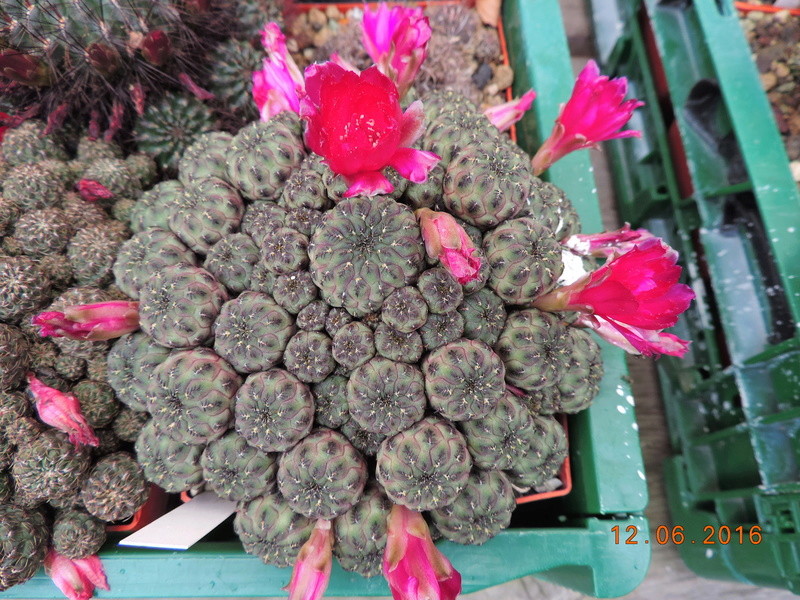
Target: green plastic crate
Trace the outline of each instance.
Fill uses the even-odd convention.
[[[650,562],[650,545],[615,544],[611,527],[618,524],[622,532],[632,525],[646,532],[649,524],[643,514],[648,499],[637,426],[623,351],[608,345],[602,345],[606,372],[597,401],[587,410],[569,420],[573,490],[568,496],[521,506],[514,512],[513,526],[482,546],[440,545],[462,575],[465,594],[530,574],[599,597],[616,597],[628,593],[643,580]],[[259,559],[245,554],[238,541],[200,542],[187,552],[125,549],[108,544],[101,553],[112,590],[98,593],[98,598],[282,596],[281,587],[288,583],[291,570],[265,566]],[[529,150],[541,141],[535,122],[544,123],[547,135],[560,106],[569,96],[574,79],[557,0],[505,0],[504,5],[505,30],[516,75],[515,91],[518,95],[533,86],[539,94],[534,106],[535,118],[526,118],[519,126],[520,143]],[[602,227],[594,181],[587,152],[579,152],[560,161],[550,172],[552,180],[566,190],[580,214],[586,231],[600,231]],[[381,577],[366,579],[343,571],[335,564],[327,596],[389,595],[389,590]],[[0,594],[4,598],[60,598],[60,593],[41,572],[29,582]]]
[[[677,546],[687,565],[699,575],[800,591],[800,353],[798,349],[799,265],[800,200],[776,126],[731,0],[617,0],[636,16],[608,56],[612,74],[628,76],[643,92],[654,120],[662,119],[654,139],[656,147],[672,150],[662,165],[669,201],[644,207],[631,217],[679,250],[686,278],[699,297],[678,322],[675,333],[694,342],[684,360],[662,357],[657,364],[674,456],[665,465],[668,498],[674,524],[684,526],[687,542]],[[761,543],[703,544],[704,527],[762,528]],[[612,149],[615,176],[629,168],[641,179],[643,169],[621,139]],[[685,152],[686,171],[674,162]],[[595,11],[610,0],[591,0]],[[650,29],[654,44],[643,43]],[[677,127],[678,138],[667,133]]]

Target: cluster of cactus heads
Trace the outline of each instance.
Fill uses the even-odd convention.
[[[129,520],[147,499],[150,488],[131,451],[144,422],[120,402],[106,379],[108,343],[41,337],[31,319],[41,311],[57,311],[77,305],[125,297],[113,284],[113,262],[122,243],[130,236],[128,210],[155,177],[155,163],[143,155],[124,156],[118,145],[82,137],[73,153],[54,135],[45,134],[46,124],[31,119],[6,132],[0,150],[0,528],[6,540],[0,561],[0,591],[26,580],[42,565],[48,548],[71,560],[95,555],[106,538],[106,523]],[[78,443],[54,427],[41,386],[47,387],[46,394],[71,398],[96,439]]]
[[[130,411],[147,411],[152,417],[135,443],[146,477],[171,492],[210,490],[239,503],[234,526],[247,551],[274,565],[290,566],[319,519],[332,520],[333,551],[345,568],[368,576],[377,575],[386,538],[386,517],[393,503],[429,513],[442,535],[460,543],[482,543],[507,526],[518,494],[552,485],[567,453],[565,431],[552,414],[584,409],[597,392],[602,369],[596,342],[557,318],[524,306],[556,285],[562,270],[560,239],[579,228],[577,221],[539,219],[546,205],[566,215],[575,214],[560,190],[535,178],[510,141],[499,135],[474,105],[449,93],[434,93],[423,99],[430,116],[421,146],[435,148],[444,157],[428,183],[405,183],[390,196],[342,198],[346,185],[304,145],[298,116],[288,111],[245,127],[235,135],[203,134],[180,159],[178,179],[159,183],[132,208],[133,237],[122,245],[113,269],[118,286],[139,304],[141,331],[119,338],[109,355],[109,381]],[[424,206],[452,212],[473,239],[483,265],[477,278],[463,284],[427,254],[414,211]]]

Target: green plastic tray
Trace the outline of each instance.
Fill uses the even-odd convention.
[[[657,362],[674,455],[665,466],[668,499],[674,524],[685,527],[687,538],[697,542],[678,545],[686,564],[699,575],[800,591],[800,353],[798,349],[800,196],[790,173],[788,161],[736,13],[730,0],[615,0],[634,16],[606,54],[608,67],[640,84],[654,120],[661,120],[649,142],[659,151],[666,146],[669,151],[661,165],[669,202],[630,207],[623,202],[620,210],[679,250],[687,279],[699,298],[682,317],[674,332],[694,342],[684,360],[664,357]],[[648,174],[625,140],[612,146],[613,171],[622,185]],[[704,527],[761,527],[761,543],[702,544]],[[614,0],[592,0],[595,13]],[[650,31],[653,44],[644,43]]]
[[[650,545],[615,544],[611,527],[618,524],[622,532],[631,524],[647,532],[648,522],[641,514],[648,501],[637,426],[623,351],[604,344],[603,351],[606,372],[597,401],[586,411],[569,420],[573,490],[568,496],[521,506],[515,512],[513,526],[482,546],[462,546],[444,542],[441,547],[462,574],[465,594],[530,574],[599,597],[616,597],[628,593],[643,580],[650,561]],[[200,542],[187,552],[124,549],[107,545],[101,554],[112,590],[98,594],[99,598],[279,596],[289,580],[290,570],[265,566],[259,559],[246,555],[237,541]],[[546,136],[561,104],[569,97],[574,79],[557,0],[505,0],[504,22],[511,58],[516,71],[515,94],[534,86],[538,93],[533,116],[524,120],[519,127],[520,143],[529,150],[537,146],[540,138],[535,122],[546,123]],[[602,231],[595,185],[586,150],[566,158],[551,169],[551,179],[566,190],[579,212],[586,231]],[[389,590],[381,577],[366,579],[334,568],[327,596],[389,595]],[[59,598],[59,592],[41,572],[30,581],[0,595],[5,598]]]

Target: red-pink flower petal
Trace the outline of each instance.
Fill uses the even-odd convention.
[[[107,590],[109,589],[102,564],[97,556],[92,556],[88,558],[73,561],[50,548],[45,558],[44,565],[46,573],[69,600],[89,600],[94,594],[95,587],[100,587]]]
[[[430,171],[439,161],[441,157],[431,152],[424,151],[411,148],[399,148],[388,162],[389,166],[391,166],[403,177],[415,183],[422,183],[426,181]]]
[[[330,55],[330,61],[346,70],[353,72],[357,74],[361,71],[351,63],[340,56],[338,53],[335,52]]]
[[[461,575],[434,545],[427,525],[421,514],[400,505],[393,505],[388,521],[387,542],[383,562],[383,572],[395,600],[454,600],[461,591]]]
[[[290,583],[285,589],[289,591],[289,600],[320,600],[323,596],[329,582],[332,565],[332,556],[333,534],[330,520],[318,519],[311,535],[307,542],[302,546],[295,563]]]
[[[371,171],[369,172],[362,172],[355,175],[345,177],[349,187],[343,195],[344,198],[359,196],[372,196],[382,194],[390,194],[395,188],[388,179],[379,171]]]
[[[424,108],[422,102],[418,100],[409,105],[403,114],[400,125],[400,137],[398,142],[400,146],[410,146],[414,144],[424,132]]]
[[[114,193],[110,190],[95,180],[81,179],[77,184],[77,188],[80,195],[83,200],[92,202],[105,199],[110,199],[114,197]]]
[[[661,331],[649,330],[621,324],[608,319],[586,315],[578,319],[577,324],[591,328],[604,339],[632,354],[636,355],[653,356],[663,354],[679,357],[683,357],[688,350],[690,342],[682,339],[672,334]]]
[[[621,229],[598,234],[574,234],[561,243],[575,253],[582,255],[609,258],[622,254],[630,250],[637,244],[647,239],[654,238],[653,234],[644,229],[632,230],[628,222]]]
[[[493,125],[500,131],[505,131],[521,119],[526,111],[529,110],[536,96],[536,92],[531,89],[518,99],[485,109],[484,113]]]
[[[45,385],[32,373],[28,373],[27,378],[29,389],[34,401],[38,416],[43,422],[63,432],[68,434],[70,442],[77,445],[99,446],[99,441],[82,414],[79,401],[74,395],[63,392]]]
[[[112,301],[86,305],[65,307],[64,312],[54,311],[43,312],[33,317],[32,324],[40,326],[40,336],[67,337],[73,339],[95,341],[102,341],[116,338],[139,329],[139,321],[138,302],[122,301]]]
[[[628,122],[634,110],[645,103],[634,99],[622,102],[627,92],[627,81],[624,77],[613,80],[601,75],[595,61],[589,61],[577,78],[571,97],[561,110],[550,136],[539,149],[532,160],[534,173],[538,175],[561,158],[572,151],[595,146],[600,142],[623,137],[640,136],[642,132],[631,130],[620,132],[619,129]]]
[[[81,559],[74,559],[73,563],[76,567],[95,587],[106,590],[110,590],[105,571],[100,558],[96,555],[92,555]]]

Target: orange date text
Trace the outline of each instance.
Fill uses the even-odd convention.
[[[642,543],[647,544],[654,543],[660,545],[670,544],[680,545],[685,543],[706,545],[749,544],[757,545],[763,540],[762,527],[755,525],[747,527],[742,526],[730,527],[726,525],[715,526],[709,525],[703,527],[702,532],[695,536],[688,535],[684,526],[678,525],[671,526],[661,525],[656,528],[653,538],[648,537],[648,533],[633,525],[626,526],[623,532],[618,525],[611,528],[615,544],[621,544],[634,545]]]

